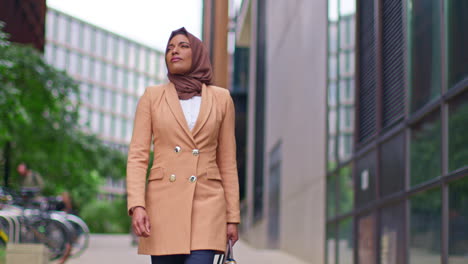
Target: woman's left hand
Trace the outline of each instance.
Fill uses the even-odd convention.
[[[232,223],[228,223],[227,226],[227,239],[230,240],[231,240],[233,246],[236,242],[237,242],[239,237],[238,234],[238,224]]]

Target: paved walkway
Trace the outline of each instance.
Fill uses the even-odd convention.
[[[100,264],[104,263],[119,264],[150,264],[150,258],[147,256],[137,255],[136,248],[130,245],[130,237],[127,235],[102,235],[96,234],[91,236],[90,245],[88,249],[83,255],[76,259],[71,259],[65,263],[68,264]],[[238,241],[234,247],[234,251],[236,259],[239,264],[308,264],[280,251],[274,250],[258,250],[251,247],[243,241]]]

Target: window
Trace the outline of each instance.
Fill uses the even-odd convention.
[[[84,77],[89,77],[90,71],[90,61],[88,57],[86,56],[82,56],[81,58],[82,62],[81,75]]]
[[[126,138],[127,142],[130,142],[132,136],[133,130],[132,132],[133,126],[133,122],[131,120],[127,120],[127,129]]]
[[[107,111],[111,111],[113,108],[113,91],[106,88],[105,91],[106,99],[105,97],[105,102],[104,106]]]
[[[106,89],[101,87],[100,90],[100,101],[98,105],[98,107],[105,109],[106,107],[106,103],[108,98],[106,93]]]
[[[128,103],[128,95],[124,93],[122,95],[122,105],[121,112],[123,115],[127,115],[128,114],[127,111],[128,105],[127,107]]]
[[[120,130],[121,136],[120,136],[122,140],[126,140],[127,134],[127,120],[125,119],[121,119],[121,128]]]
[[[126,66],[131,68],[135,67],[136,57],[136,48],[134,44],[133,43],[129,43],[128,48],[128,59],[126,63]]]
[[[102,135],[104,135],[105,134],[104,129],[105,126],[104,121],[105,123],[104,118],[105,120],[104,115],[104,113],[100,112],[99,115],[99,129],[98,133]]]
[[[105,115],[104,118],[104,128],[103,135],[107,137],[109,137],[111,134],[111,116],[109,115]]]
[[[439,111],[432,113],[426,117],[411,129],[410,161],[411,175],[411,185],[419,184],[441,175],[441,124]]]
[[[158,78],[162,80],[163,79],[164,79],[167,74],[167,69],[165,65],[166,65],[165,60],[165,56],[160,56],[159,61],[159,69]]]
[[[52,64],[54,63],[53,59],[55,56],[55,49],[54,45],[50,44],[46,44],[45,47],[45,55],[44,57],[46,61],[48,64]]]
[[[466,11],[468,7],[466,1],[454,0],[447,0],[447,14],[446,12],[447,22],[446,26],[448,39],[447,43],[448,63],[448,84],[450,89],[462,80],[466,80],[468,76],[468,64],[466,63],[468,60],[468,50],[465,48],[468,47],[468,36],[465,31],[468,27],[468,18],[466,15]]]
[[[116,137],[116,117],[114,116],[111,117],[110,131],[109,135],[112,137]]]
[[[116,128],[112,129],[113,136],[117,139],[120,140],[122,136],[121,134],[122,128],[122,120],[119,118],[115,118],[115,127]]]
[[[76,53],[72,52],[69,53],[69,58],[67,70],[69,74],[76,74],[77,72],[78,57]]]
[[[126,87],[128,91],[133,93],[135,88],[135,76],[133,72],[132,71],[128,71],[127,73],[128,77],[128,80],[127,87]]]
[[[143,94],[144,91],[146,87],[146,84],[144,75],[140,74],[137,75],[139,75],[138,78],[138,83],[137,85],[138,89],[138,93],[139,95]]]
[[[411,33],[410,38],[411,44],[410,48],[411,74],[411,110],[414,112],[439,95],[441,91],[441,70],[440,49],[441,41],[440,20],[441,0],[410,0],[411,10],[410,20]]]
[[[57,13],[53,12],[50,11],[46,13],[46,37],[50,39],[56,39],[55,37],[56,33],[55,30],[57,25],[56,20]]]
[[[115,38],[111,35],[107,34],[105,35],[106,43],[105,48],[107,52],[106,58],[109,60],[114,61],[115,59]]]
[[[114,72],[114,68],[112,64],[107,64],[106,62],[106,77],[105,82],[110,85],[113,85],[115,80]]]
[[[62,15],[58,15],[57,18],[57,22],[56,26],[58,27],[58,34],[57,38],[60,43],[66,43],[66,42],[68,38],[68,25],[69,21],[66,17]]]
[[[336,81],[329,81],[328,88],[328,98],[329,102],[328,103],[331,107],[331,105],[335,105],[338,103],[336,102],[337,96],[337,86]]]
[[[139,50],[138,70],[142,72],[143,72],[147,71],[146,67],[147,57],[147,50],[143,47],[142,46]]]
[[[339,193],[338,200],[339,198],[338,209],[338,214],[344,214],[349,212],[353,209],[354,205],[354,189],[352,173],[352,166],[350,165],[340,169],[338,177],[338,183]]]
[[[122,105],[123,97],[121,93],[119,92],[117,93],[116,94],[116,102],[114,106],[114,111],[119,114],[122,114],[123,113],[122,109]]]
[[[336,56],[329,56],[329,61],[328,59],[329,67],[329,78],[332,79],[336,79],[337,77],[337,60]]]
[[[382,209],[381,212],[380,235],[380,249],[377,251],[380,252],[379,263],[396,264],[405,263],[405,249],[404,245],[405,237],[404,233],[405,213],[405,208],[403,203],[399,203]]]
[[[88,95],[89,91],[88,91],[90,87],[85,83],[81,83],[79,87],[80,96],[80,100],[84,103],[87,103],[88,101]]]
[[[374,200],[376,196],[375,191],[376,162],[376,156],[375,151],[373,151],[361,157],[357,162],[357,174],[355,178],[356,182],[356,202],[357,206],[361,206],[366,204]]]
[[[61,70],[65,70],[66,68],[66,53],[64,49],[60,47],[57,47],[56,54],[56,67]]]
[[[101,57],[105,57],[106,53],[105,52],[106,48],[105,44],[105,37],[104,33],[100,30],[96,30],[95,37],[96,44],[95,47],[95,51],[96,55]]]
[[[354,248],[353,237],[353,222],[351,218],[346,219],[339,222],[339,228],[338,230],[339,234],[337,246],[338,246],[338,264],[354,264],[353,258],[354,260],[353,253]]]
[[[381,146],[380,165],[380,192],[382,196],[389,195],[404,189],[405,177],[405,137],[404,133],[402,133],[385,142]]]
[[[83,49],[87,52],[92,52],[91,47],[92,49],[92,34],[91,29],[88,25],[84,25],[83,30]]]
[[[118,67],[116,67],[116,86],[120,89],[124,88],[124,73],[122,68]]]
[[[101,100],[102,95],[101,94],[101,90],[99,86],[95,85],[92,89],[92,103],[94,106],[95,107],[100,107],[101,103],[102,98]]]
[[[327,177],[327,184],[326,182],[327,190],[327,217],[330,219],[336,216],[336,206],[337,200],[336,195],[337,197],[336,187],[337,189],[336,182],[336,177],[337,176],[333,175]]]
[[[410,234],[409,263],[440,263],[441,237],[441,193],[440,189],[436,189],[418,194],[411,198],[410,205]]]
[[[149,66],[148,70],[147,70],[150,75],[155,75],[156,71],[156,65],[157,61],[156,59],[157,55],[155,51],[150,51],[150,53],[149,60],[148,65],[149,63],[148,68]]]
[[[461,179],[450,183],[449,188],[449,238],[448,240],[449,244],[448,248],[449,262],[450,264],[465,263],[468,261],[468,227],[467,223],[468,217],[468,176]]]
[[[375,236],[376,222],[373,214],[364,216],[358,218],[358,263],[367,264],[375,264],[376,254],[376,245]]]
[[[80,47],[80,43],[81,27],[81,23],[77,22],[79,21],[72,20],[71,23],[70,37],[71,37],[70,41],[72,46],[75,47]]]
[[[102,75],[104,74],[103,63],[99,60],[93,60],[94,64],[94,66],[93,79],[99,82],[102,82]]]
[[[449,131],[448,135],[449,139],[449,170],[452,171],[463,167],[468,166],[468,135],[467,131],[468,117],[468,91],[465,91],[464,93],[458,96],[453,100],[449,104]]]
[[[127,44],[125,40],[123,39],[119,39],[118,42],[118,63],[121,64],[126,64],[127,58],[126,59],[127,53]]]

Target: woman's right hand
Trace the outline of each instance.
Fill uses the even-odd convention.
[[[145,208],[141,207],[137,207],[133,209],[132,218],[132,224],[133,230],[136,235],[140,237],[149,237],[151,228],[148,215],[147,214]]]

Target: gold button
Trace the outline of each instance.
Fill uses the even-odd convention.
[[[197,149],[193,149],[192,153],[194,156],[198,156],[199,154],[199,150]]]
[[[169,179],[170,181],[171,182],[177,181],[176,180],[176,175],[175,174],[171,174]]]
[[[174,150],[177,154],[178,153],[181,151],[181,147],[180,146],[176,146]]]
[[[197,177],[192,175],[189,179],[191,183],[192,182],[195,182],[197,179]]]

